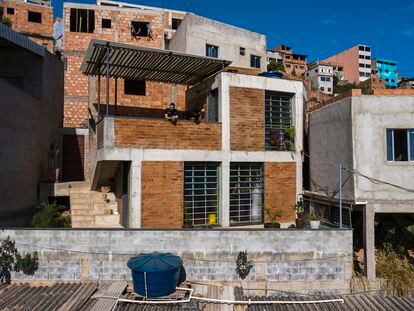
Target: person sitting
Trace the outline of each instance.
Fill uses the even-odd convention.
[[[178,112],[174,103],[170,103],[169,107],[165,109],[165,119],[168,120],[175,125],[177,124],[178,118]]]

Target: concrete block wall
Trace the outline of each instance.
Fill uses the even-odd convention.
[[[246,249],[249,260],[253,260],[254,266],[244,283],[245,288],[291,290],[309,292],[348,292],[352,275],[352,231],[348,230],[249,230],[222,229],[218,230],[54,230],[5,230],[0,232],[0,240],[8,236],[15,241],[19,251],[39,251],[40,264],[38,272],[32,278],[21,274],[13,274],[14,279],[29,279],[46,280],[50,279],[71,280],[131,280],[130,272],[126,265],[128,258],[143,252],[170,252],[183,258],[189,281],[200,282],[208,286],[213,285],[230,288],[241,285],[241,281],[235,273],[235,261],[239,252]]]

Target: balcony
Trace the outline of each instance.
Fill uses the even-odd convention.
[[[198,124],[193,121],[187,120],[179,120],[175,126],[167,120],[141,117],[112,116],[114,117],[105,117],[99,121],[96,127],[97,131],[97,149],[108,148],[130,148],[155,149],[208,150],[221,150],[222,131],[222,127],[220,123],[208,123],[202,122]]]

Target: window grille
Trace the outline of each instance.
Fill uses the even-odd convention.
[[[242,224],[261,223],[263,220],[263,168],[261,163],[231,163],[230,170],[230,224]]]
[[[218,214],[219,198],[219,163],[209,163],[189,162],[184,164],[184,208],[185,218],[191,219],[191,224],[194,226],[217,225],[219,216]]]
[[[266,91],[265,96],[265,146],[266,150],[274,150],[279,151],[292,149],[292,144],[294,148],[294,137],[289,137],[292,132],[288,133],[285,129],[293,129],[292,116],[292,107],[293,95],[288,93],[283,93]],[[289,140],[290,144],[287,143]]]

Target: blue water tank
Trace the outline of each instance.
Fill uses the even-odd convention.
[[[183,262],[181,258],[170,253],[162,253],[154,252],[156,253],[140,254],[138,256],[131,258],[126,265],[132,270],[132,275],[134,291],[141,296],[152,297],[168,296],[175,291],[178,284]]]

